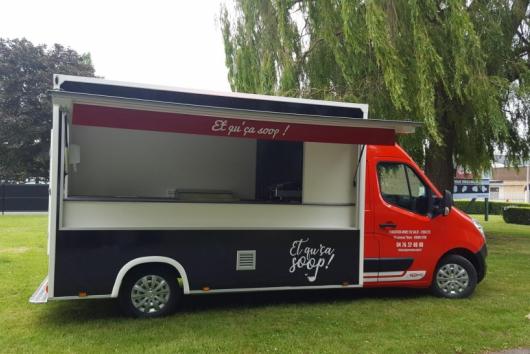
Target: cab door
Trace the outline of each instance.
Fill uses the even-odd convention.
[[[376,188],[373,194],[374,224],[374,235],[378,242],[379,248],[379,256],[377,264],[378,273],[377,282],[404,282],[420,280],[430,276],[426,275],[431,266],[426,256],[433,241],[434,233],[432,220],[428,213],[432,192],[415,171],[414,167],[400,160],[388,158],[374,161],[375,166],[371,166],[375,170]]]

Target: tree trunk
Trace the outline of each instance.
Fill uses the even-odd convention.
[[[431,146],[426,150],[425,171],[428,177],[441,192],[445,190],[453,191],[455,168],[453,161],[454,145],[455,136],[453,127],[448,124],[446,114],[439,121],[440,132],[442,141],[442,145],[438,145],[431,141]]]

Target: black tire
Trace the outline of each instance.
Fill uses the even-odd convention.
[[[460,255],[452,254],[444,257],[439,263],[434,273],[431,289],[436,296],[454,299],[465,298],[469,297],[475,290],[477,283],[477,271],[471,262]]]
[[[163,267],[155,266],[145,266],[136,270],[132,270],[125,278],[121,286],[118,299],[120,306],[125,314],[135,317],[142,318],[151,318],[164,316],[173,313],[182,295],[182,291],[178,284],[177,277],[177,273]],[[133,286],[138,285],[135,289],[133,294]]]

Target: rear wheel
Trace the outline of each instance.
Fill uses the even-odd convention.
[[[477,284],[477,271],[471,262],[462,256],[453,254],[444,257],[440,262],[435,272],[432,286],[432,290],[435,295],[448,298],[465,298],[471,295],[474,291]]]
[[[178,285],[177,280],[177,274],[162,267],[150,266],[139,269],[128,274],[122,285],[119,296],[119,301],[124,312],[135,317],[157,317],[166,315],[172,313],[176,307],[177,303],[181,296],[181,290]]]

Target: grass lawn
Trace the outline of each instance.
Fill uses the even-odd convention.
[[[350,290],[199,296],[186,298],[183,310],[170,317],[152,320],[136,320],[123,317],[113,301],[105,300],[52,302],[45,305],[29,305],[28,298],[46,274],[46,216],[0,216],[0,352],[109,352],[114,351],[137,352],[302,352],[356,352],[363,353],[378,352],[429,353],[481,352],[520,347],[530,347],[530,320],[524,317],[530,313],[530,226],[506,225],[499,216],[491,216],[489,222],[483,222],[487,233],[490,253],[488,259],[489,273],[472,298],[463,300],[436,299],[424,291],[406,290]]]

